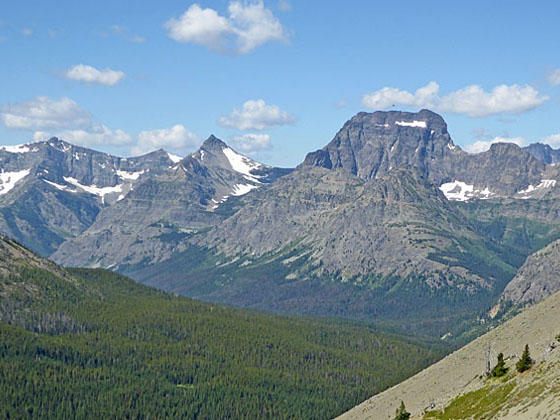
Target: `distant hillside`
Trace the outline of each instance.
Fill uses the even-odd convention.
[[[14,241],[0,236],[0,418],[187,418],[224,418],[325,419],[339,414],[368,396],[400,381],[440,358],[446,349],[437,343],[428,343],[343,321],[279,316],[228,308],[177,297],[142,286],[125,277],[105,270],[85,269],[64,270],[30,252]]]
[[[560,415],[560,324],[560,293],[556,293],[535,306],[529,308],[500,326],[407,380],[364,402],[340,417],[345,420],[356,419],[393,419],[397,407],[402,399],[414,418],[435,419],[552,419],[551,414]],[[496,364],[496,355],[500,352],[504,353],[510,370],[504,378],[485,380],[488,348],[491,354],[491,366]],[[537,362],[532,369],[522,374],[517,374],[514,366],[523,351],[525,344],[529,344],[532,358]]]
[[[546,247],[529,256],[514,278],[505,289],[502,297],[505,302],[512,302],[516,304],[520,304],[535,303],[560,290],[560,240],[557,240]]]

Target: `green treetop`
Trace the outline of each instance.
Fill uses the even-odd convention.
[[[517,362],[516,367],[518,372],[523,372],[531,368],[533,363],[533,361],[531,357],[530,358],[529,347],[527,343],[524,350],[524,351],[520,360]]]
[[[505,363],[503,353],[499,353],[497,359],[497,363],[495,367],[492,370],[490,374],[493,377],[499,377],[503,376],[507,373],[508,369],[509,368],[505,367]]]
[[[400,406],[396,411],[396,415],[394,419],[395,420],[409,420],[411,414],[410,413],[406,411],[405,405],[403,401],[402,400]]]

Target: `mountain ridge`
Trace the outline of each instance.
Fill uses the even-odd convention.
[[[487,152],[469,155],[453,143],[443,117],[424,109],[418,113],[390,112],[360,113],[350,119],[323,149],[310,153],[295,170],[268,167],[238,153],[212,135],[195,152],[163,168],[161,173],[138,176],[129,192],[100,208],[99,198],[87,196],[95,205],[88,220],[53,247],[52,259],[62,264],[112,268],[153,286],[207,300],[268,310],[339,316],[418,326],[424,321],[431,334],[446,334],[454,323],[453,336],[469,328],[457,321],[463,313],[476,330],[477,319],[489,319],[487,314],[529,254],[560,237],[557,215],[560,210],[560,169],[537,159],[532,153],[513,144],[493,144]],[[420,303],[421,310],[415,320],[409,308]]]

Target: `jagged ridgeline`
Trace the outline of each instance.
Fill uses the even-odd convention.
[[[0,236],[0,418],[29,418],[226,418],[321,419],[334,417],[371,395],[397,383],[440,358],[448,350],[440,345],[391,334],[345,321],[279,316],[223,307],[171,295],[141,285],[121,275],[100,269],[79,269],[65,270],[29,251],[14,241]]]
[[[539,143],[523,149],[513,144],[494,144],[486,153],[468,154],[453,142],[444,119],[428,109],[417,113],[393,112],[360,113],[349,120],[325,147],[309,154],[295,170],[268,167],[242,155],[212,135],[198,151],[181,159],[162,151],[135,158],[123,159],[73,146],[58,140],[0,149],[4,185],[0,195],[0,229],[64,266],[102,267],[120,272],[148,285],[204,300],[278,312],[336,316],[406,328],[439,337],[475,333],[476,325],[489,322],[499,301],[498,315],[509,308],[512,295],[500,296],[528,257],[560,237],[560,195],[558,151]]]

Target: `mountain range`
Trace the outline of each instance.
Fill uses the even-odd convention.
[[[71,145],[58,139],[18,146],[4,146],[0,152],[0,231],[65,266],[107,267],[155,287],[205,300],[279,312],[339,316],[413,329],[436,336],[449,335],[456,337],[491,323],[493,318],[504,313],[524,300],[510,290],[524,278],[532,285],[533,277],[524,275],[539,251],[560,238],[560,192],[559,151],[538,143],[524,148],[511,144],[495,144],[486,152],[470,155],[454,143],[441,116],[425,109],[417,113],[391,112],[360,113],[350,119],[324,148],[310,153],[296,169],[271,168],[242,155],[212,135],[196,152],[182,159],[161,150],[136,158],[120,158]],[[550,275],[539,298],[560,288],[556,278]]]

